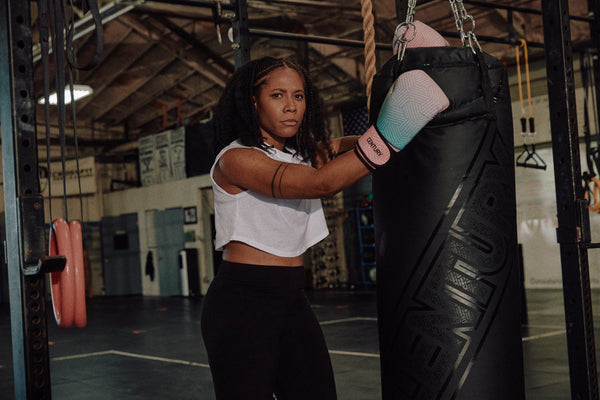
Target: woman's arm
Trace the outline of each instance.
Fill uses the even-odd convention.
[[[353,150],[360,136],[346,136],[331,140],[329,144],[334,158],[348,151]],[[322,144],[318,143],[317,146],[317,163],[316,168],[319,169],[331,160],[328,154],[327,150]]]
[[[216,165],[213,176],[217,184],[229,193],[235,194],[247,189],[269,197],[284,198],[318,198],[330,196],[346,188],[368,174],[370,172],[359,159],[354,152],[348,152],[332,160],[318,169],[305,165],[286,163],[271,159],[260,150],[252,149],[237,148],[228,151],[222,155]]]
[[[354,149],[358,140],[361,137],[358,135],[353,135],[349,136],[346,136],[335,139],[331,141],[331,146],[334,153],[338,155],[342,154]]]

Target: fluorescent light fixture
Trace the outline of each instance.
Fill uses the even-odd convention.
[[[73,87],[74,99],[76,101],[89,95],[93,93],[93,89],[88,85],[84,85],[74,84]],[[69,86],[67,85],[64,92],[65,104],[71,104],[71,95]],[[49,95],[49,102],[52,106],[57,104],[57,95],[56,90]],[[44,104],[46,99],[42,96],[38,101],[39,104]]]

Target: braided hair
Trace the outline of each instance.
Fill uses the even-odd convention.
[[[240,139],[241,143],[246,146],[257,147],[265,150],[270,147],[263,141],[257,112],[254,104],[253,97],[258,95],[262,81],[271,72],[279,68],[290,68],[298,72],[304,83],[306,107],[302,123],[295,137],[288,139],[286,143],[287,147],[292,149],[305,161],[309,161],[312,165],[316,165],[316,156],[318,142],[322,144],[332,159],[332,152],[328,143],[329,135],[325,127],[322,101],[315,86],[304,68],[290,60],[283,58],[264,57],[249,62],[236,70],[223,91],[216,112],[217,152],[236,139]]]

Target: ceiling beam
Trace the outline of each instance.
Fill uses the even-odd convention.
[[[132,31],[119,45],[117,49],[113,52],[113,56],[108,59],[96,68],[91,75],[87,77],[86,81],[94,90],[94,96],[83,99],[77,105],[77,111],[82,117],[87,114],[86,120],[96,120],[101,108],[105,107],[99,100],[108,89],[109,93],[113,87],[120,87],[118,80],[122,74],[134,68],[153,47],[154,43]]]
[[[222,71],[216,69],[213,64],[207,63],[204,54],[193,49],[183,49],[180,43],[168,37],[163,35],[154,28],[142,24],[136,19],[127,14],[117,21],[130,26],[140,34],[157,44],[166,51],[172,53],[183,62],[206,78],[216,83],[221,87],[225,87],[228,76],[222,73]]]
[[[225,72],[230,74],[234,72],[234,65],[212,50],[201,41],[181,27],[165,17],[159,16],[153,16],[153,18],[178,36],[191,46],[197,51],[202,52],[207,58],[208,64],[213,62],[222,68]]]
[[[130,94],[129,101],[119,104],[106,113],[105,117],[111,125],[119,125],[125,123],[125,120],[140,113],[142,108],[146,106],[154,99],[158,98],[165,93],[171,88],[181,83],[196,72],[192,70],[186,65],[178,61],[170,64],[161,72],[162,79],[153,79],[148,81],[134,92]]]

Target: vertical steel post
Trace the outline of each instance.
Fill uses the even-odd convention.
[[[30,16],[30,1],[8,0],[0,3],[0,113],[6,232],[5,254],[8,269],[13,368],[15,393],[15,399],[51,399],[45,300],[46,296],[44,277],[40,273],[40,260],[45,252],[43,200],[39,188],[35,111],[33,84],[32,42]]]
[[[589,16],[593,17],[593,22],[590,23],[590,40],[592,48],[597,52],[593,57],[592,68],[593,73],[592,74],[594,85],[593,91],[594,90],[596,100],[595,119],[597,122],[600,117],[600,57],[598,53],[600,50],[600,0],[588,0],[588,8]],[[597,145],[600,141],[600,132],[594,132],[592,138],[595,138]]]
[[[249,28],[248,22],[247,1],[245,0],[231,0],[231,4],[234,8],[235,16],[232,22],[234,34],[234,41],[233,45],[234,49],[234,64],[236,69],[250,61],[250,51]]]
[[[566,321],[568,353],[572,399],[598,399],[598,387],[594,338],[587,248],[585,244],[589,242],[589,214],[582,184],[575,98],[575,90],[568,4],[568,0],[542,0],[543,26],[553,152],[558,220],[557,239],[560,246],[565,314]]]

